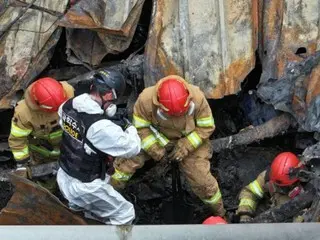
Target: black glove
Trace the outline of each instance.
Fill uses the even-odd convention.
[[[130,127],[131,125],[132,127],[132,123],[128,120],[130,119],[128,119],[124,117],[123,116],[123,120],[125,124],[124,126],[124,130]]]
[[[112,120],[112,122],[121,127],[124,132],[128,127],[132,126],[132,124],[127,118],[123,117],[122,119],[114,120]]]

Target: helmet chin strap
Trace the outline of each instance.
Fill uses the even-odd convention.
[[[105,110],[104,109],[104,105],[108,102],[106,101],[105,101],[102,94],[100,92],[99,95],[101,102],[101,109]]]
[[[165,118],[165,115],[164,115],[162,110],[159,108],[157,110],[157,115],[163,120],[168,120],[166,116]]]
[[[193,101],[191,101],[187,112],[187,116],[188,114],[189,116],[193,114],[195,110],[195,105]],[[164,115],[162,110],[159,107],[157,110],[157,114],[160,118],[160,119],[164,120],[168,120],[168,118]]]
[[[189,115],[189,116],[193,114],[195,109],[195,105],[193,101],[191,101],[189,105],[189,109],[188,110],[187,115]]]

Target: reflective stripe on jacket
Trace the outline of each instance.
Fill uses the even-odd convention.
[[[240,202],[239,203],[238,212],[243,212],[254,213],[256,209],[257,204],[259,200],[263,198],[268,191],[265,178],[266,178],[266,171],[264,171],[258,175],[257,179],[256,179],[243,188],[240,193],[239,198]]]
[[[214,121],[210,107],[202,91],[197,87],[186,82],[185,82],[190,95],[190,99],[195,105],[195,109],[192,114],[179,117],[170,117],[166,120],[160,118],[157,114],[159,103],[157,100],[157,90],[159,85],[165,78],[159,81],[156,85],[145,89],[139,96],[134,108],[133,124],[138,129],[139,135],[142,141],[142,147],[146,152],[154,144],[158,144],[163,147],[171,140],[177,140],[181,138],[186,137],[195,149],[199,147],[205,139],[209,138],[215,128]]]
[[[25,99],[19,101],[15,109],[11,125],[11,130],[8,142],[16,161],[22,161],[29,158],[30,151],[39,153],[41,156],[48,157],[52,157],[56,158],[59,153],[59,145],[61,141],[62,131],[59,125],[59,118],[57,113],[50,113],[39,110],[39,107],[32,102],[28,94],[30,90],[31,86],[26,89]],[[72,86],[65,82],[61,82],[68,98],[74,97],[74,90]]]

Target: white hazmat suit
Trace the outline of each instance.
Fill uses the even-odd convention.
[[[97,179],[91,182],[83,182],[69,175],[60,167],[57,176],[57,180],[60,190],[65,198],[69,201],[69,207],[74,210],[80,210],[84,211],[86,217],[94,219],[105,223],[114,225],[131,224],[135,217],[134,206],[129,202],[109,184],[110,177],[107,173],[105,180]],[[131,126],[124,131],[120,127],[109,120],[103,119],[92,124],[87,130],[86,137],[94,147],[98,149],[104,153],[114,157],[122,157],[129,158],[139,154],[141,147],[141,142],[135,127]],[[73,108],[78,112],[84,112],[88,114],[105,114],[99,104],[90,97],[90,95],[86,93],[73,98]],[[95,151],[85,144],[85,150],[88,154]],[[58,113],[61,119],[63,104],[59,109]]]

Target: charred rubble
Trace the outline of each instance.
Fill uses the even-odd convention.
[[[304,159],[308,160],[320,157],[319,136],[313,132],[319,130],[318,96],[311,100],[311,105],[305,101],[306,91],[303,84],[304,79],[318,66],[320,56],[318,52],[298,63],[289,65],[280,82],[270,78],[266,81],[258,51],[255,52],[256,62],[252,71],[246,76],[241,85],[241,89],[238,93],[215,100],[209,99],[216,125],[216,129],[211,138],[213,155],[211,163],[211,172],[216,176],[220,186],[225,206],[231,221],[237,221],[234,215],[238,205],[238,195],[242,187],[254,180],[259,173],[269,166],[274,157],[282,151],[290,151],[302,155]],[[75,39],[85,33],[87,37],[85,41],[92,44],[91,52],[98,51],[102,47],[101,39],[105,39],[91,30],[81,30],[59,29],[60,33],[56,46],[49,52],[52,56],[48,66],[42,69],[37,76],[50,76],[59,80],[66,80],[75,86],[76,94],[80,94],[88,90],[90,84],[88,80],[93,71],[107,67],[118,69],[128,78],[128,86],[125,96],[122,100],[120,107],[127,110],[130,118],[135,100],[144,87],[144,65],[147,58],[143,55],[148,35],[148,30],[152,12],[152,1],[138,1],[143,4],[141,10],[141,15],[134,31],[128,46],[120,49],[107,49],[108,54],[98,56],[91,58],[92,53],[88,54]],[[122,194],[135,205],[137,218],[134,224],[199,224],[210,215],[210,211],[191,191],[182,174],[181,177],[181,192],[177,192],[172,188],[173,174],[171,165],[167,163],[159,164],[150,161],[136,173]],[[7,142],[13,110],[12,109],[1,112],[0,134],[0,209],[4,208],[14,192],[14,187],[8,180],[7,173],[16,167],[9,149]],[[277,215],[273,214],[272,209],[266,212],[268,203],[261,204],[258,212],[264,212],[253,221],[258,222],[275,222],[288,220],[284,215],[290,212],[294,202]],[[305,196],[305,207],[310,207],[310,201],[316,197],[314,193]],[[23,91],[14,93],[18,99],[22,97]],[[293,98],[298,101],[296,105],[290,104]],[[262,75],[265,81],[258,82]],[[76,41],[70,43],[71,38]],[[274,220],[270,217],[278,216]],[[113,42],[111,37],[108,41]],[[313,208],[319,207],[314,204]]]
[[[270,105],[264,103],[255,95],[255,86],[245,86],[238,95],[230,96],[220,100],[209,100],[217,127],[212,137],[213,151],[211,170],[217,178],[221,188],[225,206],[231,219],[238,205],[237,197],[242,187],[251,181],[268,166],[276,155],[283,151],[292,151],[300,155],[306,147],[316,143],[312,133],[298,132],[293,119],[277,111]],[[136,224],[171,224],[175,223],[198,224],[210,215],[210,211],[192,192],[181,175],[182,192],[177,195],[179,202],[173,198],[172,179],[172,170],[169,164],[160,165],[153,162],[148,162],[145,167],[138,171],[123,192],[125,197],[134,203],[137,213]],[[1,207],[3,207],[10,198],[14,189],[8,181],[1,181]],[[1,163],[2,172],[14,168],[14,162],[10,160]],[[231,136],[235,137],[235,144],[224,145],[225,139]],[[259,127],[265,129],[256,136],[249,132],[248,137],[245,131],[255,131]],[[87,85],[85,81],[77,85],[77,92],[82,92]],[[249,75],[246,81],[251,83],[252,79],[257,77]],[[261,205],[261,212],[266,209],[266,205]],[[219,147],[215,147],[215,142],[223,144]],[[280,121],[278,129],[276,122]],[[121,64],[116,66],[124,68]],[[275,122],[270,124],[270,120]],[[277,128],[274,132],[272,128]],[[8,118],[12,115],[8,114]]]

